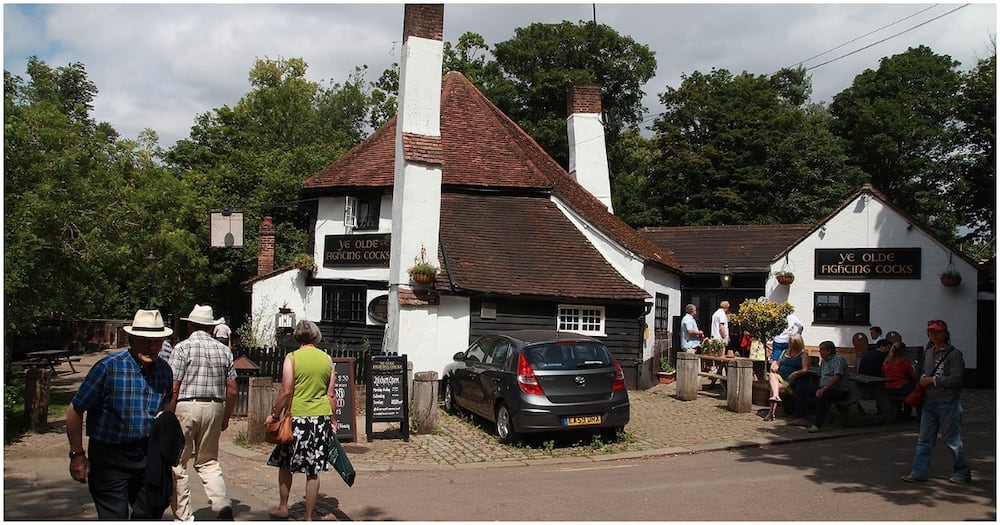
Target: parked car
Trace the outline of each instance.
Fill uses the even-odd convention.
[[[589,429],[598,429],[607,436],[614,436],[629,422],[630,404],[623,371],[605,345],[598,340],[577,334],[551,331],[532,330],[504,332],[480,337],[466,351],[455,354],[454,361],[446,366],[443,373],[441,389],[445,410],[452,413],[461,408],[493,422],[500,441],[509,444],[525,433]]]

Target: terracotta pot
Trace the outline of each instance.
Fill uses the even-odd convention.
[[[669,384],[675,381],[676,372],[661,372],[663,371],[657,373],[658,379],[659,384]]]
[[[421,273],[416,273],[411,275],[412,280],[418,284],[427,285],[433,283],[435,276],[431,274]]]

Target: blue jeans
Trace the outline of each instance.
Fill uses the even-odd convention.
[[[916,451],[910,475],[917,478],[927,478],[929,465],[939,432],[953,459],[953,475],[971,479],[971,468],[964,453],[964,447],[961,437],[962,412],[961,402],[957,400],[952,402],[926,401],[923,405]]]
[[[788,349],[789,343],[772,342],[772,350],[771,361],[778,361],[782,352]]]

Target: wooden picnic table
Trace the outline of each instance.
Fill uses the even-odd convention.
[[[53,375],[57,375],[56,365],[66,362],[70,366],[72,373],[76,373],[69,350],[56,349],[51,350],[43,350],[26,353],[29,358],[42,360],[46,362],[52,371]]]

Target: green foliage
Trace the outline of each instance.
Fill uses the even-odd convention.
[[[674,367],[670,363],[668,357],[661,357],[660,360],[660,372],[672,373],[676,371]]]
[[[787,325],[787,316],[794,311],[794,307],[787,302],[779,303],[769,301],[761,302],[751,299],[746,299],[740,305],[736,313],[729,313],[729,319],[731,323],[750,333],[752,338],[765,342],[770,340],[784,330]]]
[[[295,268],[309,272],[315,272],[317,268],[316,262],[311,254],[302,253],[293,257],[290,264]]]

